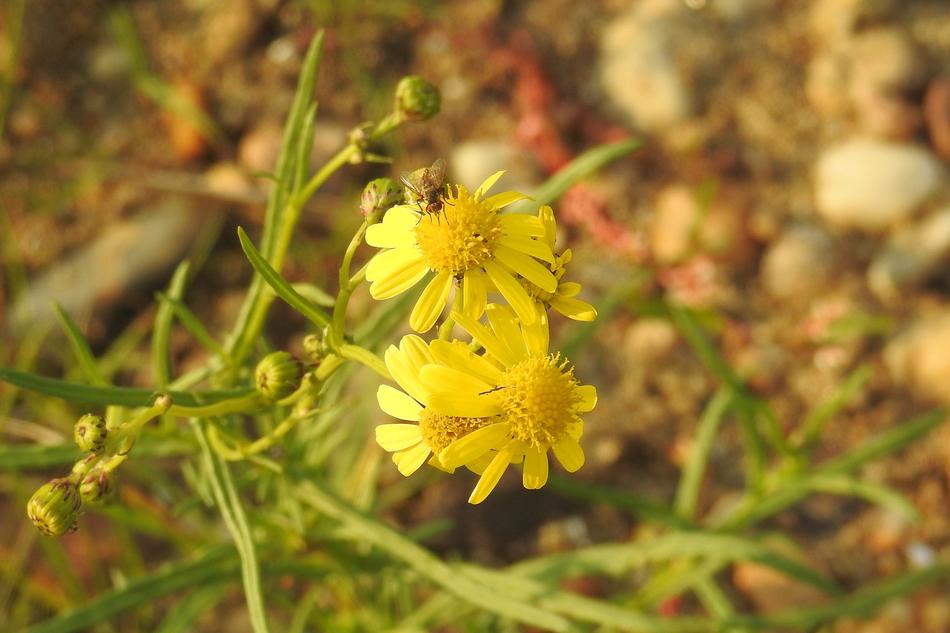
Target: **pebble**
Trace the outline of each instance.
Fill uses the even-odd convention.
[[[814,0],[809,11],[809,23],[812,39],[819,45],[834,45],[848,38],[860,22],[874,20],[882,17],[892,10],[899,0]]]
[[[688,118],[693,110],[693,99],[687,83],[681,75],[674,55],[677,45],[672,35],[670,26],[679,11],[686,11],[677,2],[653,2],[641,3],[616,18],[605,28],[599,72],[601,84],[607,96],[616,108],[624,114],[632,125],[644,131],[659,131],[668,129]]]
[[[915,90],[923,86],[927,78],[927,65],[920,51],[909,37],[900,30],[893,28],[880,28],[862,32],[854,37],[850,46],[851,70],[850,85],[851,89],[869,89],[876,92],[885,91],[907,92]]]
[[[931,144],[938,155],[950,162],[950,75],[943,75],[932,80],[927,89],[924,100],[924,116]]]
[[[677,334],[675,328],[668,320],[664,319],[645,317],[638,320],[631,325],[624,336],[624,346],[630,357],[640,362],[662,358],[673,350],[677,342]]]
[[[848,57],[843,47],[838,47],[833,50],[821,53],[813,58],[809,63],[806,69],[805,92],[810,105],[820,114],[830,117],[839,116],[846,112],[849,104],[846,92],[840,88],[847,83],[849,70]]]
[[[234,0],[226,3],[209,3],[207,14],[203,16],[207,23],[202,41],[204,41],[206,62],[213,66],[229,62],[240,56],[246,48],[250,46],[264,22],[259,15],[259,11],[252,0]]]
[[[950,403],[950,310],[946,310],[920,318],[888,343],[884,351],[884,359],[894,382],[907,388],[917,396],[926,400]]]
[[[690,254],[697,221],[701,210],[695,195],[688,187],[681,185],[673,185],[662,190],[657,197],[650,233],[650,244],[655,259],[663,264],[679,261]]]
[[[921,146],[858,138],[853,138],[824,149],[818,160],[814,180],[814,194],[817,211],[831,225],[871,232],[883,231],[910,216],[939,186],[942,175],[942,166],[934,156]]]
[[[879,299],[886,302],[892,302],[900,298],[901,293],[913,288],[927,281],[929,277],[940,269],[950,256],[950,205],[931,214],[916,223],[901,230],[892,236],[883,251],[874,257],[868,269],[867,278],[868,286]]]
[[[763,258],[761,266],[761,280],[767,292],[776,299],[806,302],[814,298],[830,285],[835,276],[836,261],[833,239],[820,227],[812,225],[795,225],[784,230],[777,240],[770,245]]]
[[[796,580],[789,576],[764,565],[742,561],[735,564],[732,576],[736,589],[755,607],[758,612],[767,613],[801,607],[814,606],[827,603],[827,596],[816,587]]]
[[[251,173],[272,173],[275,169],[278,157],[281,149],[282,135],[282,128],[279,124],[269,121],[264,121],[247,131],[239,141],[238,150],[238,162]]]

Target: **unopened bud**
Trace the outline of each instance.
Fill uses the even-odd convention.
[[[318,364],[331,352],[323,336],[316,334],[310,334],[305,336],[302,342],[303,350],[307,357],[312,363]]]
[[[255,371],[255,382],[258,392],[270,400],[279,400],[292,394],[299,386],[301,374],[301,366],[287,351],[276,351],[265,356],[258,364]]]
[[[370,225],[380,222],[384,214],[388,209],[402,201],[402,188],[391,178],[378,178],[368,183],[364,188],[361,199],[360,210]]]
[[[413,75],[402,78],[396,87],[396,110],[404,120],[415,121],[424,121],[434,116],[440,111],[441,101],[438,89],[433,85],[421,77]]]
[[[47,482],[34,493],[27,504],[27,514],[35,526],[43,533],[49,536],[58,536],[75,529],[77,519],[81,505],[81,498],[76,484],[67,478],[59,478]]]
[[[90,505],[97,506],[105,504],[110,497],[114,489],[111,480],[114,474],[102,468],[95,468],[85,476],[79,486],[79,492],[82,502]]]
[[[74,424],[74,440],[77,445],[82,451],[97,454],[103,451],[108,433],[105,420],[100,416],[92,414],[85,414]]]

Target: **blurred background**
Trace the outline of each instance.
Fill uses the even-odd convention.
[[[450,180],[472,186],[497,169],[509,170],[499,188],[529,191],[588,148],[635,135],[645,147],[574,187],[554,205],[564,240],[576,253],[571,274],[602,314],[592,326],[555,319],[553,336],[577,365],[577,375],[600,389],[600,405],[588,419],[587,464],[576,478],[668,502],[701,412],[717,385],[662,311],[668,301],[695,308],[732,369],[772,405],[783,428],[791,430],[861,367],[866,377],[825,431],[818,457],[835,455],[950,396],[950,179],[950,7],[945,0],[631,0],[461,1],[179,0],[160,2],[5,0],[0,8],[0,364],[60,377],[79,377],[49,303],[55,299],[76,319],[117,385],[149,386],[148,337],[157,292],[185,256],[193,262],[187,302],[214,334],[229,329],[252,273],[234,233],[238,225],[259,236],[268,187],[304,50],[319,27],[328,29],[317,87],[319,110],[313,160],[317,166],[346,142],[350,129],[389,112],[394,85],[405,74],[421,74],[442,89],[442,113],[430,122],[405,126],[378,148],[394,163],[354,165],[339,172],[305,210],[284,275],[334,291],[339,256],[360,221],[357,198],[365,182],[447,159]],[[820,495],[779,515],[770,525],[806,546],[812,563],[849,587],[925,562],[950,547],[949,432],[938,431],[927,440],[872,465],[864,475],[902,491],[922,515],[918,523],[858,501]],[[386,512],[389,521],[408,528],[437,520],[447,525],[428,545],[489,565],[587,543],[628,539],[637,523],[615,504],[590,502],[556,486],[528,494],[509,476],[483,507],[465,505],[472,479],[431,477]],[[0,469],[0,604],[0,631],[78,603],[110,585],[105,569],[141,570],[165,559],[173,545],[98,518],[56,546],[37,537],[20,509],[44,473],[6,472]],[[76,411],[67,404],[0,385],[0,438],[5,442],[58,443],[68,438]],[[950,604],[936,588],[890,604],[872,623],[840,622],[833,631],[950,631]],[[728,578],[737,596],[754,611],[808,604],[816,597],[783,577],[740,563]],[[741,486],[740,443],[733,424],[714,448],[702,505],[713,509]],[[173,459],[129,467],[124,503],[153,511],[175,528],[175,498],[147,481],[155,464],[174,481],[178,461]],[[300,353],[306,321],[279,303],[269,323],[270,340]],[[184,329],[172,331],[175,366],[183,372],[205,358]],[[246,630],[222,607],[218,619],[200,630]],[[382,416],[365,403],[355,409],[369,430]],[[354,319],[374,307],[363,291],[354,298]],[[400,479],[387,460],[380,468],[380,487]]]

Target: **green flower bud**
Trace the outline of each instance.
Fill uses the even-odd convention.
[[[106,421],[101,417],[93,414],[85,414],[74,424],[74,440],[77,445],[82,451],[97,454],[102,452],[105,446],[107,435]]]
[[[114,474],[102,468],[95,468],[85,476],[79,486],[79,493],[83,503],[95,506],[104,505],[112,495],[114,490],[111,479]]]
[[[301,374],[301,366],[287,351],[277,351],[267,355],[258,364],[255,371],[255,382],[258,392],[270,400],[279,400],[292,394],[299,386]]]
[[[331,352],[323,336],[316,334],[310,334],[305,336],[302,342],[303,350],[307,357],[312,363],[318,364]]]
[[[402,78],[396,87],[396,110],[403,120],[416,121],[423,121],[433,117],[440,111],[441,101],[438,89],[433,85],[421,77],[412,75]]]
[[[78,488],[74,482],[66,478],[60,478],[49,481],[37,490],[29,500],[27,506],[27,514],[35,526],[43,533],[49,536],[59,536],[76,528],[76,523],[81,505],[81,500]]]
[[[402,201],[402,189],[395,181],[389,178],[378,178],[368,183],[364,188],[361,199],[360,209],[369,224],[375,224],[382,220],[383,215],[388,209]]]

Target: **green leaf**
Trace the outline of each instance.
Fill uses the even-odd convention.
[[[694,441],[682,472],[678,486],[674,506],[676,512],[687,519],[692,520],[695,516],[699,493],[708,458],[719,427],[733,400],[732,392],[727,388],[721,387],[707,405],[699,422]]]
[[[541,206],[550,204],[558,198],[571,187],[584,178],[594,173],[604,166],[632,153],[642,146],[642,142],[638,139],[628,139],[621,141],[597,146],[581,154],[567,165],[554,174],[544,183],[532,192],[532,200],[517,204],[516,212],[536,212]]]
[[[290,283],[285,280],[280,274],[275,271],[254,246],[243,229],[239,227],[238,234],[241,245],[250,263],[277,295],[292,307],[321,329],[330,323],[330,318],[325,312],[294,290]]]
[[[556,631],[569,631],[570,624],[560,616],[513,598],[504,591],[499,591],[494,585],[481,583],[460,574],[424,548],[406,538],[398,532],[360,513],[314,483],[309,481],[298,483],[297,494],[304,503],[342,523],[347,528],[346,535],[362,543],[371,544],[408,565],[418,573],[455,596],[478,607],[523,623]]]
[[[123,587],[106,592],[89,602],[74,610],[31,627],[23,633],[69,633],[88,630],[98,624],[108,622],[115,615],[132,608],[151,603],[164,596],[191,587],[199,587],[204,584],[233,577],[237,572],[237,557],[227,548],[217,548],[192,561],[183,561],[165,566],[157,572],[146,577],[131,580]]]
[[[52,378],[48,378],[10,368],[0,367],[0,380],[25,389],[75,402],[105,406],[112,405],[131,407],[146,406],[158,391],[146,389],[123,387],[85,385]],[[255,390],[248,388],[239,389],[189,392],[170,390],[160,392],[169,394],[177,405],[198,406],[250,395]]]
[[[59,322],[68,339],[74,354],[86,379],[93,384],[103,385],[107,384],[99,369],[89,344],[74,321],[58,302],[53,301],[53,307]]]
[[[841,474],[818,474],[806,480],[808,488],[813,491],[845,496],[853,496],[888,509],[902,516],[912,522],[919,521],[920,515],[916,507],[902,494],[886,486],[868,481],[863,481],[852,476]]]
[[[194,313],[181,301],[159,292],[155,297],[164,305],[169,306],[183,326],[194,336],[197,341],[210,351],[220,356],[224,356],[225,353],[222,347],[214,339]]]
[[[171,379],[169,343],[174,311],[170,305],[163,303],[158,308],[154,321],[151,345],[153,375],[158,387],[164,387]],[[176,268],[169,283],[167,294],[171,299],[179,300],[183,294],[190,266],[188,261],[183,261]]]

